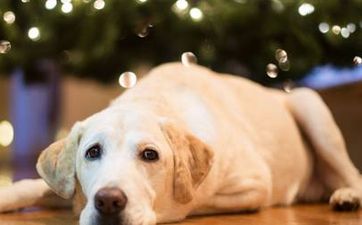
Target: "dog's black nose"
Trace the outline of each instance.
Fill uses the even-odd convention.
[[[95,207],[98,211],[99,213],[104,214],[117,214],[121,212],[125,207],[127,202],[127,198],[123,191],[117,188],[106,187],[101,189],[96,193],[95,198]]]

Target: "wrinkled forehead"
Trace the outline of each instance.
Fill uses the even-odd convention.
[[[81,141],[82,143],[86,140],[91,141],[100,140],[124,142],[132,142],[136,143],[141,142],[153,142],[160,141],[160,137],[161,131],[159,125],[158,117],[150,112],[144,111],[119,108],[111,108],[100,112],[83,121],[83,133]]]

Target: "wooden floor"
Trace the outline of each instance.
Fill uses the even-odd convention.
[[[291,207],[275,208],[266,209],[258,213],[246,214],[221,215],[189,218],[177,225],[219,225],[224,224],[231,225],[235,224],[250,225],[362,225],[362,209],[357,212],[348,213],[334,212],[329,209],[327,205],[299,205]],[[34,210],[28,211],[5,214],[0,214],[0,225],[77,225],[77,219],[73,217],[71,211],[62,210],[58,211],[42,210]]]

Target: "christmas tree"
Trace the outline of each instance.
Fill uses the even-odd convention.
[[[123,71],[130,70],[137,65],[143,63],[154,65],[170,61],[178,61],[182,52],[191,51],[197,56],[199,64],[207,66],[218,71],[250,76],[250,78],[263,83],[268,83],[288,78],[298,79],[316,65],[331,63],[342,66],[352,66],[353,57],[362,53],[362,0],[297,1],[283,0],[145,0],[0,0],[0,7],[0,40],[4,40],[1,47],[4,54],[0,55],[0,69],[4,75],[16,67],[26,67],[41,59],[51,59],[59,63],[66,72],[80,76],[92,77],[102,81],[113,81]],[[282,73],[274,80],[266,76],[265,69],[268,63],[281,64],[275,59],[277,50],[287,53],[287,64],[279,65]],[[5,40],[11,43],[11,51],[7,51]]]

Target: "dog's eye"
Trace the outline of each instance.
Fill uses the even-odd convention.
[[[152,149],[146,148],[148,149],[143,150],[141,154],[141,158],[143,161],[152,162],[157,161],[159,159],[159,155],[158,155],[157,151],[156,151]]]
[[[96,144],[98,145],[95,145],[91,147],[86,151],[85,156],[88,160],[94,160],[100,158],[101,154],[102,154],[102,150],[100,146],[100,145]]]

